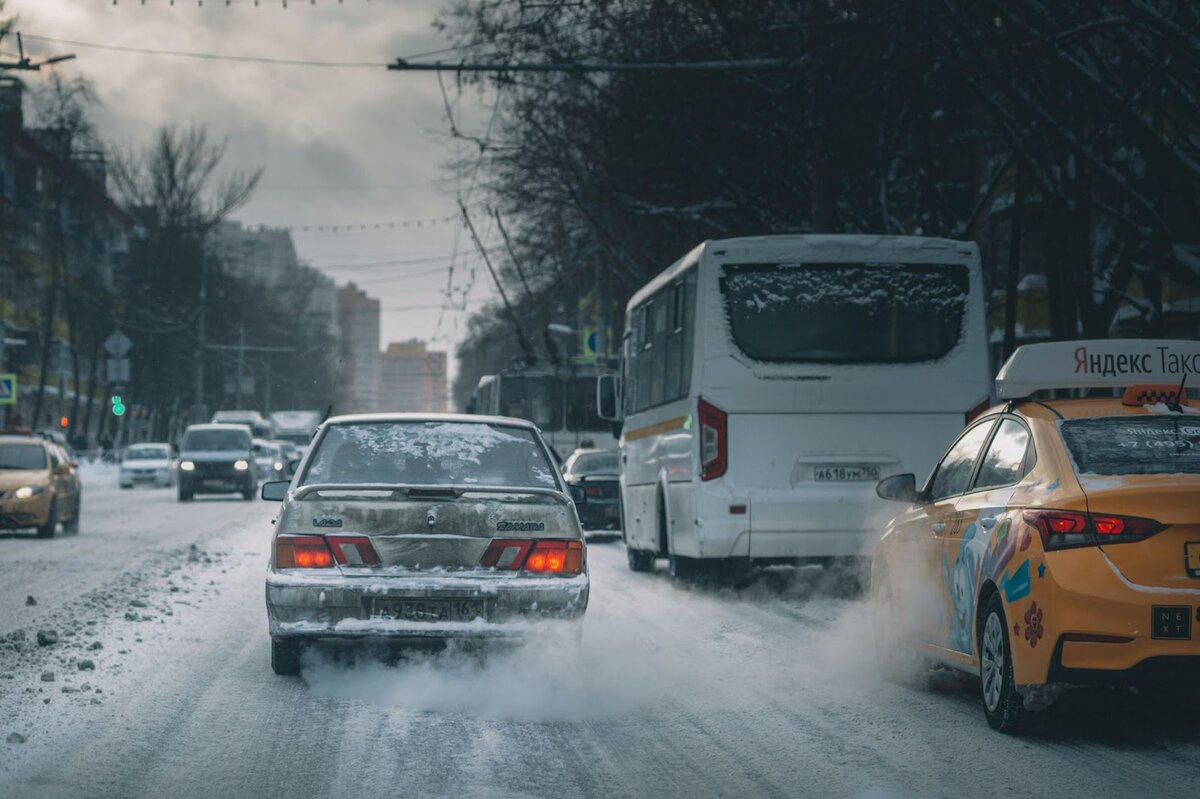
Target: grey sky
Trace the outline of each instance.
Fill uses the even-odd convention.
[[[235,217],[246,224],[327,226],[326,232],[293,230],[300,256],[342,282],[352,278],[390,309],[429,304],[428,310],[385,310],[382,319],[383,342],[419,336],[451,349],[461,335],[466,315],[460,311],[441,314],[450,256],[455,249],[472,256],[471,243],[456,221],[388,228],[389,223],[455,216],[454,181],[442,167],[455,158],[438,81],[433,74],[395,73],[382,69],[321,69],[210,61],[126,53],[30,40],[25,49],[40,54],[75,53],[78,59],[60,68],[91,79],[102,104],[95,115],[105,139],[122,146],[143,142],[161,123],[204,124],[216,138],[228,138],[228,163],[235,168],[266,167],[261,190]],[[300,0],[282,8],[281,0],[232,0],[178,1],[102,0],[9,0],[7,12],[19,16],[20,31],[47,37],[120,46],[329,61],[389,62],[395,58],[445,47],[447,41],[431,27],[442,0]],[[444,82],[464,128],[476,127],[487,112],[473,89],[459,92],[451,75]],[[477,308],[490,292],[481,269],[468,296],[468,308]],[[461,289],[471,281],[471,256],[455,271],[454,284]],[[378,262],[426,259],[438,259],[401,265]],[[344,229],[366,224],[368,231]]]

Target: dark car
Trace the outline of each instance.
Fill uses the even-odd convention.
[[[619,530],[621,525],[619,495],[619,475],[618,454],[617,450],[597,449],[576,449],[567,459],[562,469],[565,482],[573,489],[579,489],[584,500],[577,503],[577,508],[584,530]]]
[[[250,427],[240,424],[201,424],[188,427],[181,442],[178,478],[178,499],[187,502],[200,493],[239,493],[247,500],[253,499],[258,489],[258,472],[252,450],[252,437]]]

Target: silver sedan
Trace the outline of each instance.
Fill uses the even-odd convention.
[[[265,587],[275,673],[297,674],[302,645],[316,638],[385,637],[404,641],[459,638],[520,638],[548,618],[581,622],[589,596],[586,548],[574,503],[552,462],[548,448],[533,424],[517,419],[463,415],[386,414],[335,417],[323,424],[291,482],[265,483],[262,497],[284,502],[277,521]]]

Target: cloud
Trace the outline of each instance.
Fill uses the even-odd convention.
[[[206,125],[213,136],[228,140],[228,166],[239,169],[265,168],[263,185],[277,188],[259,192],[237,217],[250,224],[343,225],[448,216],[456,212],[453,198],[445,192],[443,167],[455,154],[446,137],[445,111],[436,76],[371,69],[318,69],[153,56],[29,40],[26,48],[41,54],[75,52],[78,58],[62,68],[91,79],[102,104],[95,115],[102,134],[116,146],[137,145],[163,123]],[[132,47],[330,61],[392,61],[395,57],[446,47],[447,41],[432,26],[441,0],[388,0],[304,3],[263,0],[263,4],[179,1],[172,7],[164,0],[119,0],[118,5],[92,0],[10,0],[7,13],[19,15],[21,31],[57,39]],[[294,234],[300,255],[316,265],[451,254],[455,240],[454,224],[334,235]],[[361,279],[386,307],[440,302],[446,274],[428,274],[410,279],[377,268],[331,272],[338,280]],[[383,341],[434,336],[439,313],[437,309],[383,315]],[[467,126],[482,113],[473,93],[464,92],[461,107]]]

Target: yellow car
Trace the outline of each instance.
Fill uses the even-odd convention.
[[[877,485],[878,495],[907,505],[888,525],[872,562],[872,604],[878,661],[885,679],[908,682],[931,662],[977,674],[987,722],[997,730],[1018,733],[1063,690],[1075,685],[1126,684],[1200,675],[1200,411],[1188,405],[1184,382],[1200,372],[1200,342],[1114,340],[1049,343],[1019,347],[997,377],[997,397],[1008,402],[988,410],[959,434],[919,492],[913,474],[888,477]],[[1106,388],[1107,398],[1046,399],[1044,392],[1083,394]]]
[[[52,538],[60,521],[66,533],[78,533],[81,508],[81,482],[76,467],[64,450],[55,443],[33,435],[0,435],[0,529],[36,528],[39,537]]]

